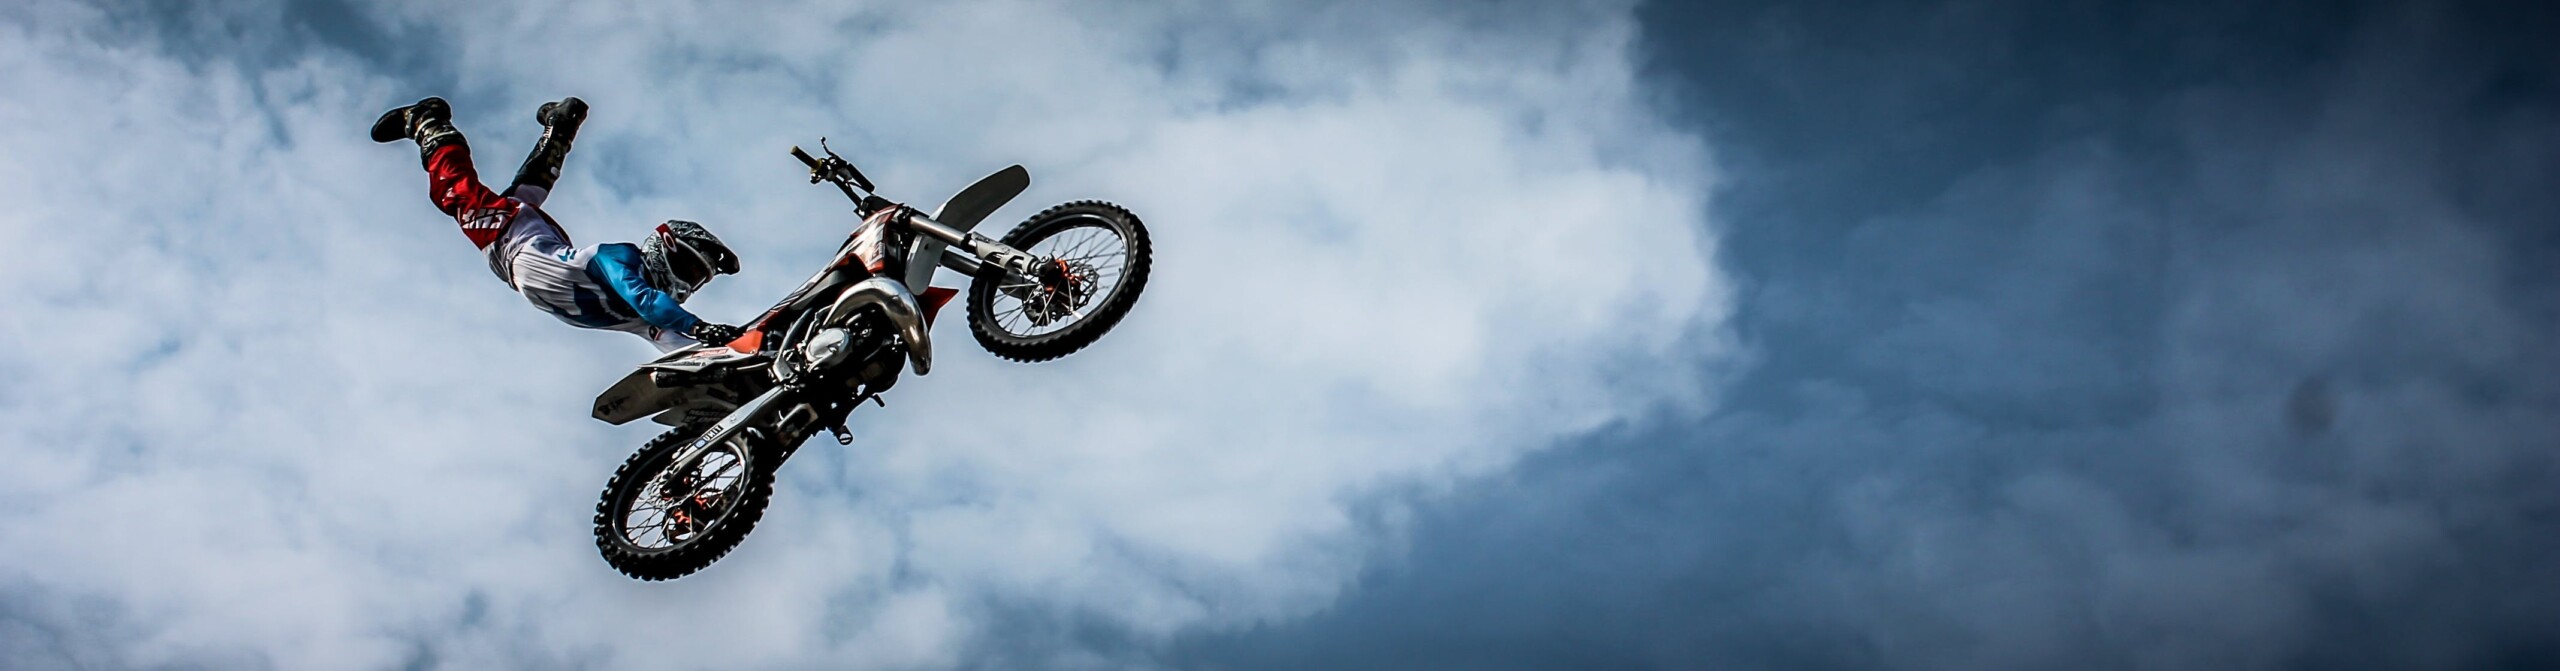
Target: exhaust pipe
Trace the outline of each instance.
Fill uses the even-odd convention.
[[[907,288],[895,281],[884,277],[874,277],[857,282],[845,290],[829,309],[826,326],[843,327],[864,305],[876,305],[897,329],[907,346],[911,366],[917,375],[926,375],[931,367],[932,347],[922,309],[917,300]]]

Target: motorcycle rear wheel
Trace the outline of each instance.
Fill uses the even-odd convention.
[[[659,476],[670,468],[669,460],[704,432],[706,424],[674,428],[662,434],[629,457],[604,487],[594,520],[596,541],[602,557],[622,574],[646,581],[668,580],[696,572],[726,555],[754,528],[770,500],[779,455],[738,435],[702,454],[678,480],[683,492],[661,492]]]
[[[1005,359],[1027,363],[1053,360],[1086,348],[1121,321],[1145,288],[1151,266],[1151,243],[1143,223],[1126,209],[1103,201],[1080,201],[1054,206],[1026,220],[1004,236],[1001,243],[1043,259],[1038,278],[1008,278],[998,271],[973,279],[968,301],[972,335],[988,351]]]

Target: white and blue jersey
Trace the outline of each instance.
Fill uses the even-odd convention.
[[[571,246],[565,235],[534,206],[521,209],[496,243],[487,248],[493,270],[537,307],[563,321],[579,327],[629,332],[645,338],[662,351],[671,351],[695,343],[683,335],[701,321],[671,295],[649,284],[644,277],[642,254],[637,246],[626,243],[608,243],[578,247]]]

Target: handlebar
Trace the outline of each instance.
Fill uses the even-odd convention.
[[[816,158],[797,146],[792,147],[792,154],[812,169],[812,183],[822,180],[835,182],[840,186],[859,189],[864,192],[875,192],[876,188],[857,168],[827,147],[822,137],[821,148],[827,154],[824,159]]]
[[[881,208],[892,204],[873,193],[877,189],[858,169],[828,148],[822,137],[821,147],[827,156],[821,160],[797,146],[792,147],[791,154],[811,168],[810,182],[814,184],[823,181],[833,184],[856,204],[857,212],[866,217]]]
[[[1026,276],[1032,273],[1032,266],[1039,259],[978,234],[954,229],[912,209],[906,209],[902,221],[914,231],[968,251],[966,255],[944,256],[947,267],[974,275],[991,268]],[[903,207],[876,194],[873,186],[855,167],[828,148],[821,138],[821,149],[827,155],[821,159],[796,146],[792,147],[791,154],[811,168],[811,183],[825,181],[833,184],[849,198],[855,201],[857,212],[866,218],[885,208]]]

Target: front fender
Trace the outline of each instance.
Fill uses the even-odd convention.
[[[989,175],[959,192],[932,213],[930,218],[957,231],[967,232],[975,228],[983,219],[1029,187],[1030,177],[1021,165],[1013,165]],[[908,287],[929,287],[935,271],[941,266],[947,243],[926,235],[917,235],[911,245],[905,282]]]

